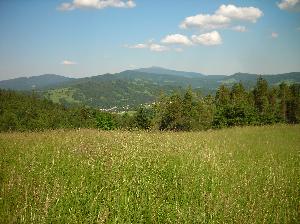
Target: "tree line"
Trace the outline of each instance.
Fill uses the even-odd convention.
[[[259,76],[256,84],[253,89],[246,90],[242,83],[236,83],[232,86],[221,85],[214,96],[210,95],[203,97],[197,92],[193,92],[189,87],[184,94],[175,93],[170,96],[161,96],[154,106],[146,108],[144,107],[140,108],[135,115],[134,124],[137,128],[179,131],[204,130],[214,128],[220,128],[236,126],[255,125],[267,125],[277,123],[288,123],[292,124],[299,123],[300,119],[300,84],[293,84],[289,85],[283,82],[278,86],[269,87],[268,82]]]
[[[144,106],[137,108],[136,112],[119,114],[115,113],[106,113],[96,109],[83,106],[67,107],[53,103],[46,99],[42,99],[33,93],[29,95],[9,90],[0,90],[0,131],[14,131],[39,130],[63,128],[97,128],[105,130],[122,129],[130,130],[141,129],[145,130],[188,131],[206,130],[213,128],[221,128],[234,126],[255,125],[262,125],[278,123],[299,123],[300,119],[300,84],[292,84],[282,83],[278,86],[270,87],[265,79],[259,77],[254,88],[247,90],[242,83],[236,83],[232,86],[221,85],[218,89],[215,95],[202,96],[198,91],[194,91],[190,88],[183,92],[179,91],[169,95],[162,94],[157,101],[150,106]]]

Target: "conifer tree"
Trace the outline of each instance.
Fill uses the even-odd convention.
[[[253,92],[254,94],[254,99],[255,105],[257,109],[260,114],[266,114],[268,109],[269,104],[268,97],[268,84],[266,80],[261,77],[260,76],[257,80],[257,82]]]

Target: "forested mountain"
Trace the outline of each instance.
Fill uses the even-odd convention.
[[[53,74],[46,74],[44,75],[28,77],[24,77],[7,80],[0,81],[0,88],[4,89],[21,90],[41,89],[49,87],[53,87],[59,84],[60,85],[75,79],[62,76]]]
[[[228,77],[229,78],[224,79],[224,81],[225,83],[229,81],[236,82],[240,82],[240,81],[251,86],[253,86],[256,82],[257,78],[260,76],[266,80],[267,80],[270,85],[278,85],[282,82],[284,81],[288,83],[295,83],[300,82],[300,72],[292,72],[290,73],[267,75],[252,74],[246,73],[237,73]]]
[[[134,107],[141,104],[145,104],[153,102],[162,92],[168,94],[176,90],[180,91],[190,86],[194,89],[200,90],[203,95],[215,93],[220,84],[231,86],[235,83],[242,82],[247,89],[251,89],[255,84],[257,79],[260,75],[256,74],[239,73],[229,76],[222,75],[208,76],[198,73],[177,71],[156,67],[146,68],[134,70],[129,70],[113,74],[107,74],[75,79],[65,77],[56,75],[45,75],[26,78],[20,78],[4,81],[0,81],[0,88],[18,90],[30,90],[34,89],[40,95],[57,103],[61,103],[65,105],[74,104],[80,104],[94,107],[107,109],[112,108],[116,110],[122,110]],[[270,85],[278,85],[282,82],[293,83],[300,83],[300,72],[294,72],[285,74],[271,75],[261,75]]]

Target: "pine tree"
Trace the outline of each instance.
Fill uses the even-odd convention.
[[[257,80],[257,82],[253,92],[254,93],[254,97],[255,105],[257,109],[260,114],[266,114],[268,109],[269,104],[268,97],[268,84],[266,80],[261,77],[260,76]]]
[[[288,96],[289,88],[287,84],[283,82],[279,85],[279,91],[280,107],[280,116],[282,120],[286,122],[287,120],[287,110]]]
[[[215,99],[216,101],[217,106],[222,106],[226,105],[230,103],[230,92],[229,88],[228,88],[223,84],[222,84],[217,91]]]
[[[290,123],[299,123],[300,121],[300,84],[294,84],[289,87],[289,89],[290,99],[288,100],[287,107],[287,121]]]

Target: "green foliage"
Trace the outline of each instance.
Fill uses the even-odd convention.
[[[288,110],[287,118],[289,123],[299,123],[300,121],[300,84],[294,84],[290,86],[290,98],[287,104],[287,112]]]
[[[161,109],[162,114],[160,115],[161,119],[159,123],[159,129],[162,130],[173,130],[177,131],[183,129],[182,124],[183,119],[182,118],[183,114],[182,113],[182,101],[181,97],[178,93],[174,93],[173,95],[166,99],[167,101],[160,105],[164,105],[164,108]]]
[[[82,98],[80,98],[80,91],[74,88],[68,87],[70,88],[60,88],[49,90],[48,89],[47,93],[44,93],[45,98],[49,99],[50,100],[55,103],[59,103],[66,106],[75,104],[79,104],[79,106],[82,102]],[[77,100],[74,99],[77,98]]]
[[[193,130],[206,130],[212,128],[212,124],[214,119],[216,108],[215,104],[214,103],[214,99],[213,97],[209,95],[204,98],[200,98],[200,99],[197,103],[195,108],[197,117],[196,118],[195,122],[193,124]]]
[[[114,120],[111,114],[107,113],[98,113],[96,116],[97,128],[104,130],[112,130],[116,129],[116,125]]]
[[[220,106],[226,105],[229,104],[230,100],[230,89],[224,85],[222,84],[217,91],[215,99],[217,105]]]
[[[268,84],[266,80],[265,80],[261,77],[260,76],[257,80],[257,83],[255,88],[254,89],[253,94],[254,92],[254,97],[255,105],[259,113],[262,114],[262,115],[267,113],[268,105],[269,105],[268,96]]]
[[[236,83],[230,88],[224,85],[220,86],[214,98],[208,97],[205,99],[195,95],[190,88],[183,95],[176,93],[168,97],[161,98],[155,109],[158,111],[156,121],[160,130],[190,131],[191,130],[203,130],[211,128],[220,128],[236,126],[273,124],[278,122],[299,123],[299,84],[288,85],[283,83],[277,88],[273,87],[269,89],[267,81],[259,77],[256,85],[253,91],[247,91],[242,83]]]
[[[97,127],[96,116],[103,113],[94,109],[82,107],[74,107],[66,108],[61,105],[52,103],[51,101],[45,99],[41,99],[35,94],[27,95],[15,92],[14,91],[0,90],[0,131],[20,131],[31,130],[35,131],[48,129],[67,128],[93,128]]]
[[[147,130],[151,129],[152,125],[152,121],[155,115],[155,111],[150,107],[140,107],[137,111],[134,116],[135,126],[136,128],[140,129]]]
[[[242,83],[237,83],[230,87],[223,85],[220,86],[215,96],[210,96],[202,97],[198,92],[194,92],[190,86],[185,92],[181,90],[174,92],[170,95],[161,95],[160,99],[155,102],[155,104],[139,107],[136,112],[130,115],[128,114],[104,113],[95,109],[78,106],[70,106],[67,108],[61,105],[52,103],[48,100],[39,99],[36,94],[26,95],[10,91],[0,90],[0,131],[11,131],[38,130],[64,128],[97,128],[105,130],[112,130],[117,128],[130,130],[134,129],[153,130],[186,131],[207,130],[207,129],[249,125],[259,125],[272,124],[280,122],[293,123],[300,123],[300,84],[294,84],[290,85],[283,83],[276,87],[269,88],[268,83],[263,78],[259,77],[256,85],[253,90],[246,90]]]

